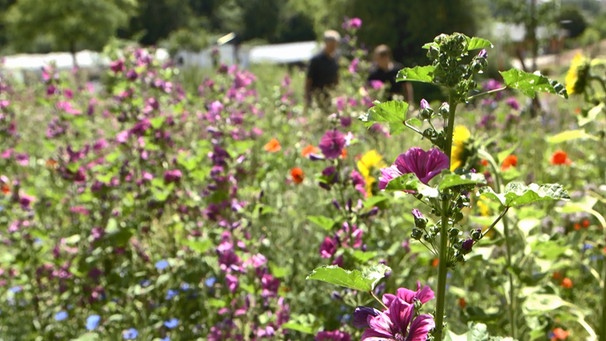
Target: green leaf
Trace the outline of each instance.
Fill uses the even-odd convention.
[[[377,252],[368,252],[370,251],[365,252],[360,250],[356,250],[354,251],[353,251],[352,255],[355,259],[361,263],[365,263],[377,256]]]
[[[426,185],[422,183],[414,173],[409,173],[398,177],[390,181],[386,186],[386,190],[397,191],[413,191],[422,195],[425,197],[434,198],[438,197],[439,193],[437,189]]]
[[[203,239],[201,240],[187,240],[184,244],[194,251],[195,251],[200,254],[206,253],[208,251],[213,248],[214,245],[210,239]]]
[[[467,48],[469,51],[473,50],[489,48],[494,48],[493,44],[489,41],[485,39],[477,37],[473,37],[468,39],[468,44]]]
[[[317,280],[341,286],[355,290],[367,292],[373,290],[377,283],[384,277],[386,272],[392,270],[384,264],[378,264],[373,266],[365,268],[361,271],[357,270],[346,270],[335,265],[319,267],[314,270],[311,274],[307,276],[306,280]]]
[[[517,149],[518,145],[518,142],[511,147],[498,153],[496,162],[499,164],[503,162],[506,157],[510,155]]]
[[[462,175],[456,174],[451,173],[444,176],[440,182],[439,187],[438,187],[440,191],[450,188],[463,185],[485,185],[486,181],[485,177],[481,174],[475,173],[470,173]]]
[[[95,341],[100,340],[99,335],[96,333],[86,333],[82,335],[75,339],[72,339],[72,341]]]
[[[546,138],[547,142],[551,144],[555,144],[574,140],[581,139],[588,139],[596,141],[600,139],[599,138],[588,133],[584,130],[580,129],[578,130],[572,130],[564,131],[558,134]]]
[[[506,199],[505,205],[512,207],[524,205],[542,201],[546,201],[568,199],[570,198],[568,194],[560,184],[547,184],[545,185],[531,184],[527,186],[520,182],[510,182],[505,188],[504,195]]]
[[[360,120],[368,127],[372,126],[375,123],[386,123],[389,125],[390,131],[393,134],[403,131],[405,127],[404,123],[409,105],[403,101],[390,101],[381,103],[377,101],[374,106],[370,108],[366,114],[360,116]]]
[[[600,104],[595,106],[588,111],[586,115],[579,115],[578,118],[578,122],[579,126],[583,126],[591,122],[595,121],[600,114],[606,111],[606,104],[602,102]]]
[[[315,334],[315,332],[313,326],[300,323],[294,322],[289,321],[281,325],[282,328],[297,331],[306,334],[311,334],[311,335]]]
[[[423,125],[423,121],[418,118],[414,117],[413,118],[407,119],[405,122],[406,125],[410,127],[415,127],[420,129]]]
[[[483,187],[480,191],[481,195],[491,199],[499,201],[504,206],[513,207],[525,205],[543,201],[560,200],[571,199],[565,189],[559,184],[553,184],[539,185],[534,183],[527,186],[520,182],[512,182],[507,184],[503,193],[495,193],[490,187]]]
[[[552,81],[546,77],[540,74],[530,73],[515,69],[512,69],[500,72],[507,86],[511,88],[516,89],[528,96],[534,98],[538,92],[545,92],[559,95],[565,98],[568,97],[564,87],[560,84],[554,81]]]
[[[311,222],[327,231],[331,231],[334,226],[336,222],[332,219],[324,216],[308,216],[307,219]]]
[[[540,294],[536,293],[532,295],[529,295],[525,301],[524,300],[523,308],[526,314],[543,314],[547,312],[551,312],[565,305],[565,303],[559,296],[551,294]]]
[[[405,68],[399,71],[395,80],[399,82],[402,81],[413,81],[427,83],[433,83],[433,74],[435,67],[431,65],[427,65],[425,66],[417,66],[413,68]]]

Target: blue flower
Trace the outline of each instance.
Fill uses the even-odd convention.
[[[136,339],[138,335],[138,331],[134,328],[129,328],[128,330],[124,330],[122,333],[123,339],[128,340]]]
[[[160,260],[155,263],[155,266],[157,270],[162,270],[166,269],[169,265],[169,263],[168,261],[163,259],[164,260]]]
[[[98,315],[91,315],[87,318],[86,323],[86,329],[90,331],[91,331],[97,328],[101,319],[102,318]]]
[[[55,320],[58,321],[62,321],[66,319],[67,319],[68,315],[69,314],[65,311],[60,311],[55,314]]]
[[[170,341],[170,336],[166,336],[165,338],[160,339],[160,341]]]
[[[166,300],[170,300],[176,296],[178,295],[178,291],[173,289],[169,289],[165,297]]]
[[[182,283],[180,287],[182,291],[186,291],[190,289],[190,285],[187,283]]]
[[[216,278],[214,277],[210,277],[205,280],[205,285],[208,287],[212,287],[216,281]]]
[[[22,291],[22,287],[20,286],[15,286],[13,287],[12,287],[8,290],[11,291],[13,293],[17,293]]]
[[[176,318],[172,318],[169,320],[164,322],[164,326],[168,328],[169,329],[173,329],[178,326],[179,322],[180,321]]]

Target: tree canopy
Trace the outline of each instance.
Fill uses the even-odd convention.
[[[38,0],[18,0],[8,8],[4,15],[4,19],[10,44],[20,51],[32,51],[37,43],[46,44],[49,50],[66,50],[72,53],[80,49],[101,49],[115,33],[118,28],[128,24],[129,17],[133,14],[137,4],[135,0],[61,0],[45,1],[43,6]]]

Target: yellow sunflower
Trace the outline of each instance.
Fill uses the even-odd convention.
[[[577,53],[571,62],[571,64],[565,78],[566,90],[569,95],[583,93],[587,82],[587,77],[589,73],[589,62],[581,53]]]
[[[370,150],[363,155],[357,163],[358,170],[363,177],[365,181],[365,189],[368,196],[372,196],[372,185],[376,182],[376,178],[374,178],[371,174],[373,171],[387,166],[384,162],[382,155],[375,150]]]
[[[466,153],[465,152],[465,145],[470,140],[471,134],[467,127],[460,125],[455,126],[453,134],[453,143],[451,151],[451,172],[461,167],[465,164]]]

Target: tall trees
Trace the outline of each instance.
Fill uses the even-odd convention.
[[[40,2],[39,0],[17,0],[4,14],[4,21],[7,27],[7,34],[11,44],[22,51],[31,51],[34,47],[33,41],[44,41],[53,50],[69,50],[75,57],[75,52],[81,49],[100,49],[115,33],[118,28],[127,24],[129,17],[133,14],[137,4],[136,0],[56,0]]]

